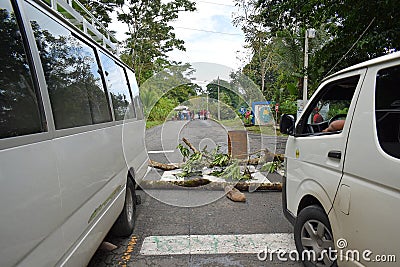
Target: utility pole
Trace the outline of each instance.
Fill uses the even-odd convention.
[[[218,78],[217,82],[218,88],[218,120],[220,120],[220,84],[219,75]]]
[[[303,86],[303,100],[304,104],[306,103],[307,99],[307,95],[308,77],[308,52],[309,48],[308,41],[309,38],[315,38],[315,30],[313,29],[307,29],[305,35],[305,39],[304,58],[304,70],[305,72]]]

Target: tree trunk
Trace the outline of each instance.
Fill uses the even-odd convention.
[[[172,170],[179,169],[182,167],[183,163],[175,164],[167,164],[161,163],[151,160],[149,160],[149,162],[148,166],[160,169],[166,171]]]

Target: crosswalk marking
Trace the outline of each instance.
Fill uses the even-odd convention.
[[[176,151],[174,150],[157,150],[153,151],[148,151],[148,154],[156,154],[169,153],[173,153]]]
[[[140,254],[151,256],[160,255],[201,254],[255,254],[267,249],[272,250],[283,250],[288,252],[295,250],[295,246],[292,233],[272,233],[270,234],[259,234],[237,235],[188,235],[166,236],[150,236],[145,238],[141,248]]]

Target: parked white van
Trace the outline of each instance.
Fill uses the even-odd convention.
[[[143,176],[147,169],[147,156],[144,146],[144,134],[145,124],[139,97],[139,91],[133,71],[113,55],[111,48],[106,49],[95,40],[99,32],[73,9],[78,1],[50,0],[46,1],[16,0],[0,0],[0,183],[0,266],[85,266],[113,224],[115,234],[130,235],[134,227],[136,199],[135,185]],[[68,21],[62,17],[69,11]],[[78,22],[86,27],[79,30]]]
[[[299,254],[310,252],[318,257],[305,257],[304,266],[398,266],[400,259],[399,231],[400,219],[399,209],[400,203],[400,53],[393,53],[343,70],[325,79],[319,87],[296,122],[293,116],[283,115],[281,119],[281,132],[289,135],[286,148],[286,168],[284,180],[283,205],[285,216],[294,226],[295,243]],[[331,258],[325,251],[333,251]]]

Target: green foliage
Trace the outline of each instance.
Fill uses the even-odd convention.
[[[110,22],[111,22],[111,18],[109,14],[113,11],[116,4],[122,2],[122,0],[79,0],[80,4],[81,2],[85,8],[100,22],[105,26],[107,27]],[[91,21],[91,17],[86,17],[87,21]],[[78,9],[80,8],[76,7],[74,7]]]
[[[144,113],[146,117],[148,117],[151,107],[156,104],[158,100],[158,96],[156,92],[157,91],[152,90],[144,89],[140,91],[140,97],[143,104],[144,109]]]
[[[156,126],[161,125],[165,122],[163,121],[152,121],[146,120],[146,129],[149,129]]]
[[[382,55],[393,49],[397,51],[400,47],[400,21],[393,19],[400,16],[400,11],[397,7],[398,2],[394,0],[382,1],[365,1],[349,0],[341,1],[329,0],[323,2],[319,1],[275,0],[261,1],[257,2],[260,12],[259,16],[263,26],[267,27],[274,33],[284,30],[294,31],[300,29],[304,32],[305,28],[325,29],[317,32],[318,35],[327,34],[325,41],[315,50],[310,75],[318,79],[326,74],[333,66],[335,71],[362,61]],[[336,65],[338,61],[351,47],[362,34],[361,39],[346,56],[343,61]]]
[[[243,177],[240,171],[240,167],[238,161],[234,161],[228,166],[227,166],[221,174],[220,177],[221,177],[228,180],[228,179],[235,180],[241,180]]]
[[[343,114],[347,114],[349,112],[349,108],[347,107],[342,108],[333,106],[334,107],[329,107],[328,116],[328,118],[332,118],[336,116],[336,115]]]
[[[182,169],[184,174],[188,175],[189,174],[193,172],[197,172],[202,168],[204,164],[202,162],[203,157],[202,153],[198,152],[191,154]]]
[[[188,148],[184,147],[182,144],[178,144],[178,146],[177,147],[184,158],[188,158],[190,153]]]
[[[283,168],[282,163],[280,160],[273,160],[275,161],[267,162],[261,167],[261,171],[266,171],[270,173],[272,173],[278,170],[279,169]]]
[[[229,155],[225,154],[215,154],[214,158],[211,162],[211,166],[218,166],[222,167],[227,166],[230,160],[230,159]]]
[[[166,93],[165,96],[167,98],[171,99],[175,99],[178,103],[182,103],[188,100],[190,97],[195,96],[197,95],[196,91],[197,87],[197,85],[193,84],[185,84],[174,88]]]
[[[144,108],[146,116],[148,120],[156,120],[160,119],[164,120],[176,106],[181,104],[186,101],[191,97],[197,95],[197,91],[200,90],[198,85],[192,84],[189,78],[187,78],[193,71],[190,64],[184,64],[171,66],[169,68],[154,75],[141,86],[141,91],[140,95]]]
[[[219,86],[220,94],[220,101],[230,106],[234,109],[237,109],[240,103],[240,97],[237,93],[230,89],[232,88],[230,83],[224,80],[220,79],[218,82],[218,80],[214,80],[209,83],[206,87],[206,93],[208,93],[209,98],[217,100],[218,98],[218,88]]]
[[[164,96],[159,99],[150,112],[148,116],[148,120],[160,121],[165,121],[170,113],[178,104],[175,99],[170,99]]]
[[[296,114],[297,112],[297,103],[296,101],[289,98],[290,99],[286,99],[281,102],[279,108],[279,112],[282,114]]]
[[[400,49],[400,20],[393,19],[400,16],[399,2],[394,0],[376,1],[369,1],[347,0],[342,1],[330,0],[325,1],[281,0],[235,0],[236,4],[241,10],[232,21],[244,31],[247,45],[252,54],[250,61],[243,69],[243,73],[252,79],[263,91],[265,98],[280,101],[289,95],[293,95],[301,99],[303,83],[302,79],[305,73],[308,73],[309,96],[316,89],[321,79],[336,71],[357,63],[389,53]],[[316,28],[316,38],[309,39],[309,70],[303,70],[304,42],[304,36],[308,28]],[[276,57],[268,59],[268,55],[277,55]]]
[[[203,167],[208,167],[212,168],[217,166],[222,168],[218,170],[215,170],[209,174],[217,177],[221,177],[228,180],[248,180],[252,178],[250,172],[246,165],[244,168],[244,173],[241,172],[241,167],[238,160],[231,160],[230,156],[219,152],[220,146],[218,146],[210,152],[205,147],[200,151],[190,154],[190,150],[181,144],[179,144],[177,148],[178,148],[183,156],[188,159],[185,163],[182,168],[182,172],[177,176],[182,177],[189,177],[201,175]]]

